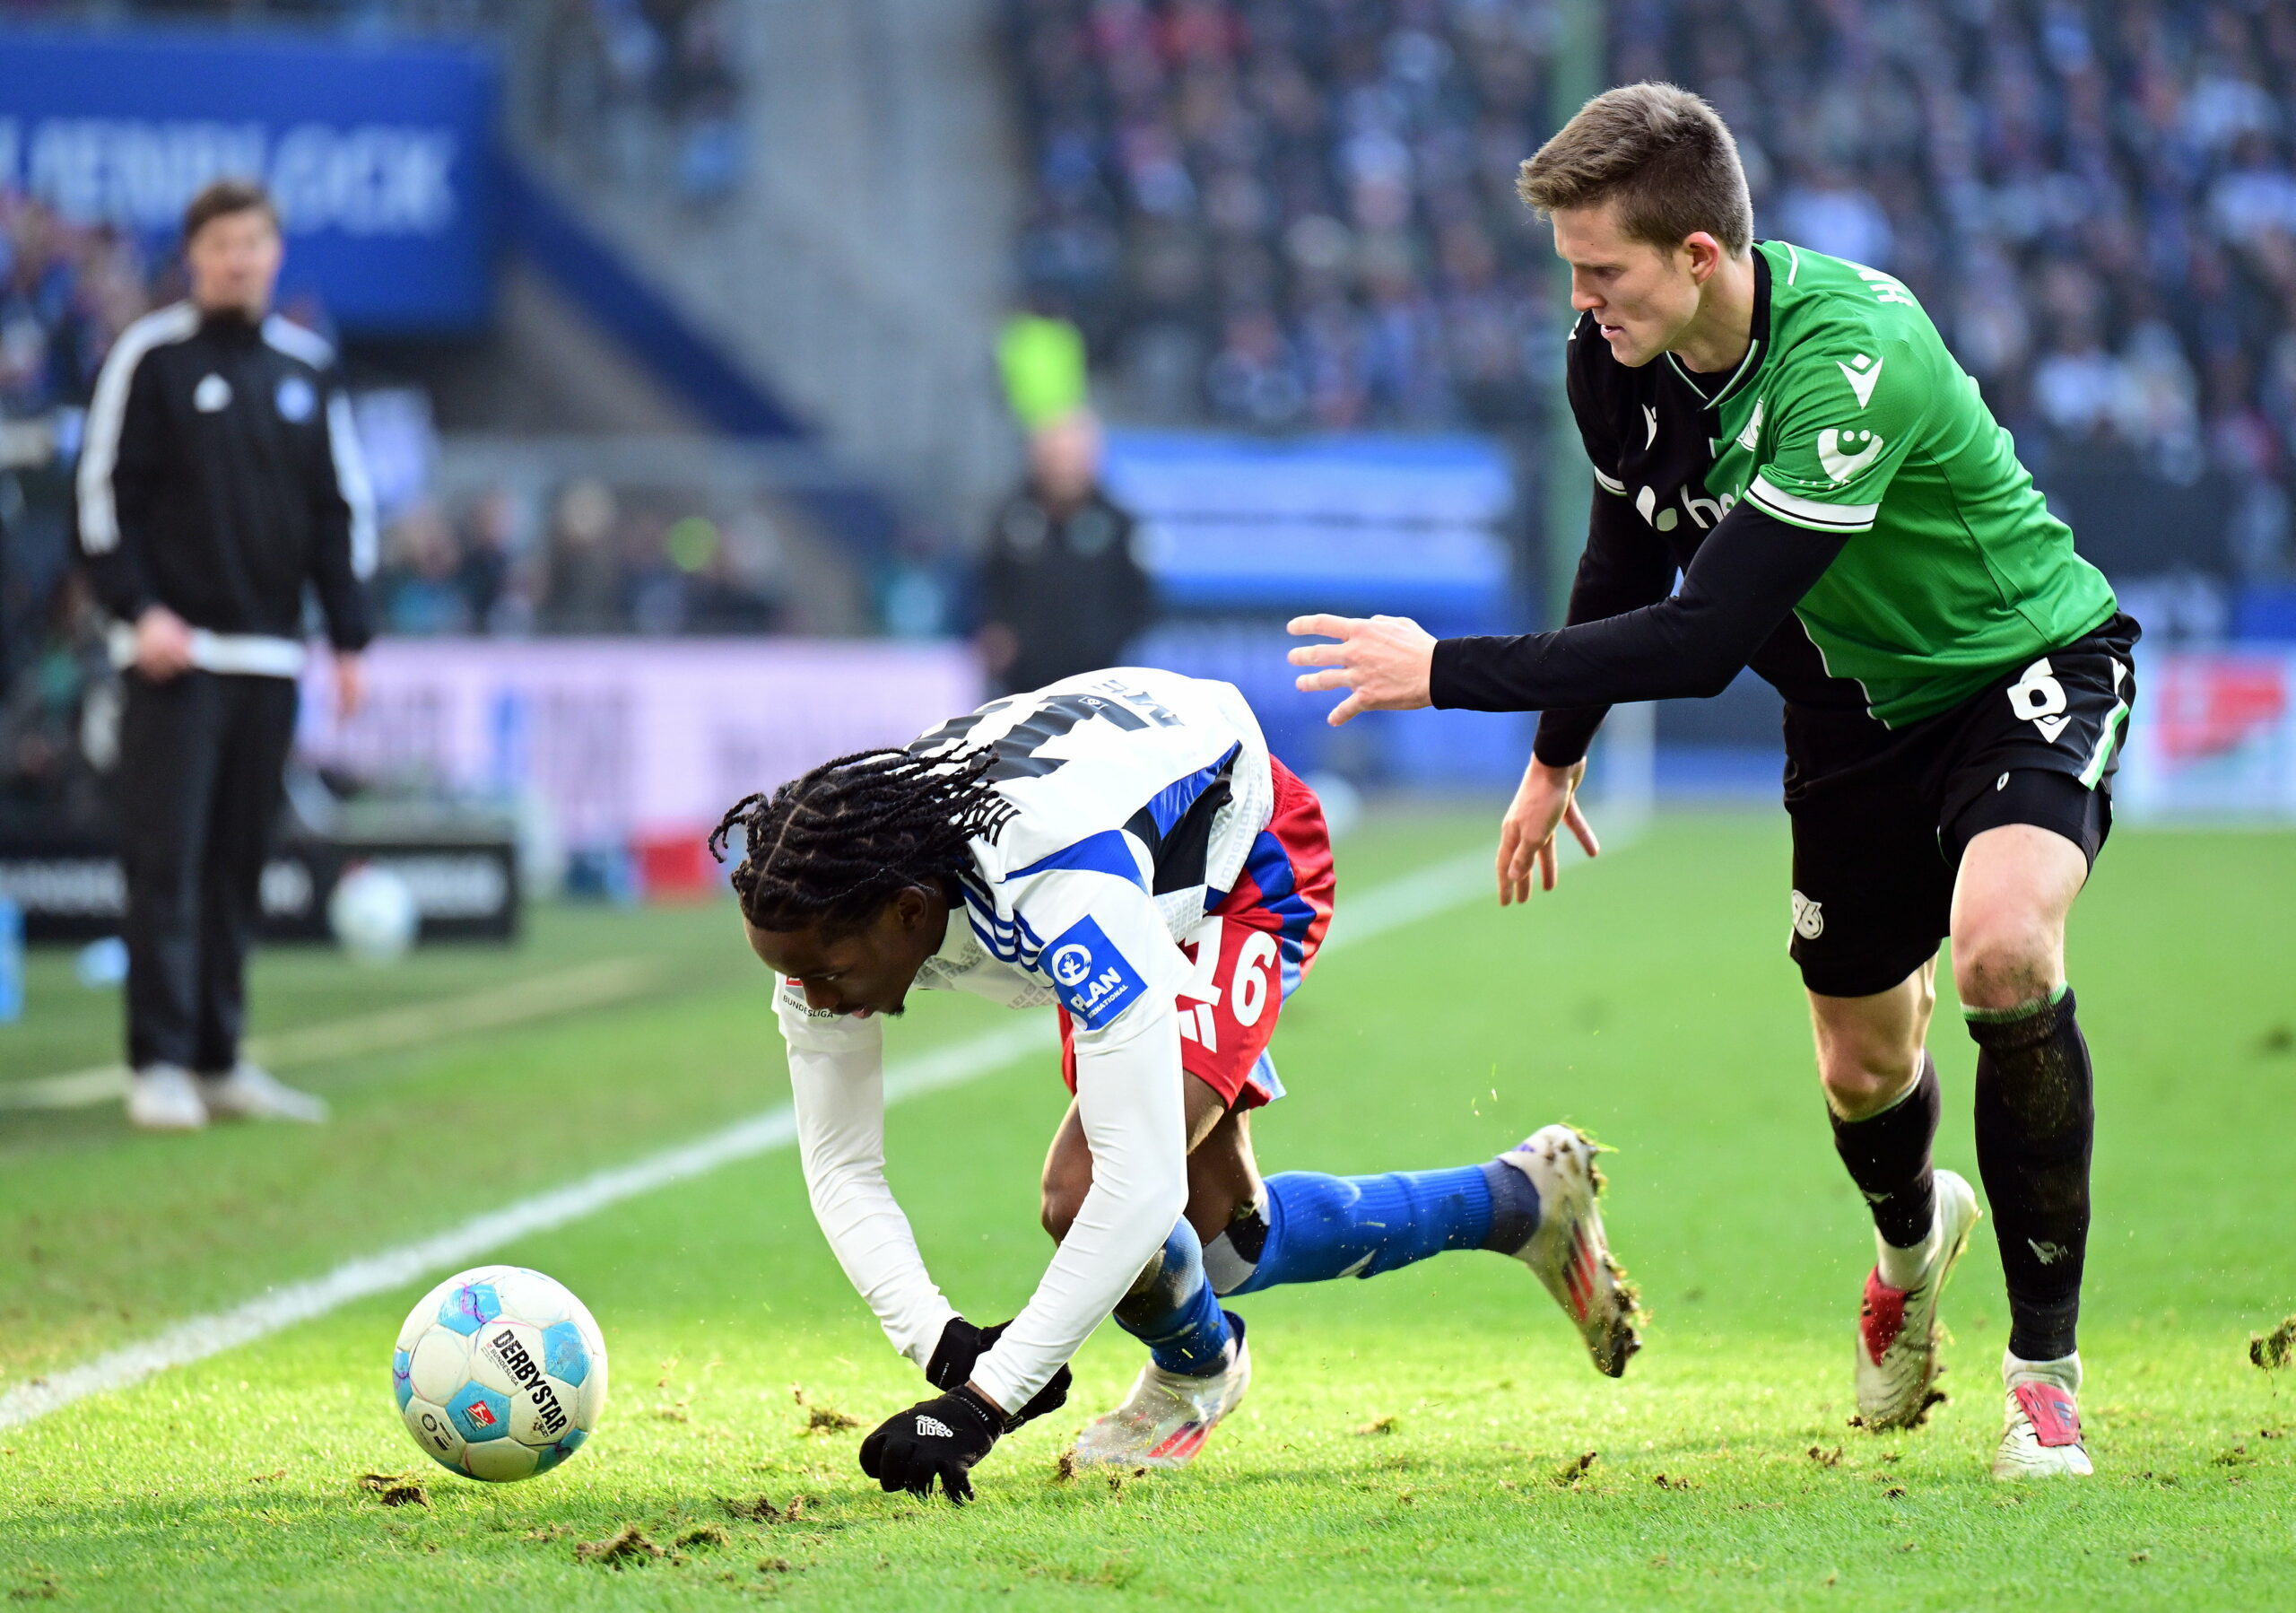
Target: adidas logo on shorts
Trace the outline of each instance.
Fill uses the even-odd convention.
[[[918,1435],[943,1438],[953,1438],[953,1430],[947,1425],[930,1416],[920,1414],[916,1420],[916,1431]]]

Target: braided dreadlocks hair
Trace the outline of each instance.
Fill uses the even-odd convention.
[[[977,837],[994,841],[1015,809],[994,789],[987,773],[996,759],[992,750],[923,756],[900,748],[857,752],[822,764],[770,793],[749,795],[728,810],[709,839],[712,857],[724,863],[730,834],[738,827],[744,833],[744,855],[730,876],[745,918],[760,929],[789,930],[821,925],[831,935],[848,933],[866,924],[897,892],[917,885],[937,889],[954,901],[959,875],[970,862],[967,841]]]

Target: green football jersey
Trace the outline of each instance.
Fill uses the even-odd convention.
[[[1755,246],[1768,264],[1768,330],[1711,409],[1719,424],[1704,485],[1725,511],[1742,499],[1786,523],[1850,536],[1841,554],[1795,610],[1831,676],[1857,680],[1874,717],[1893,728],[1951,707],[2009,667],[2077,639],[2114,615],[2116,597],[2103,575],[2075,553],[2071,530],[2051,513],[2001,427],[1910,292],[1892,275],[1779,241]]]

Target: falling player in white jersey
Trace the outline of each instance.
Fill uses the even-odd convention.
[[[970,1496],[969,1472],[1004,1432],[1064,1402],[1073,1352],[1111,1313],[1152,1356],[1126,1402],[1083,1430],[1075,1453],[1083,1462],[1181,1466],[1241,1399],[1250,1373],[1242,1323],[1220,1301],[1281,1284],[1378,1274],[1449,1249],[1491,1249],[1525,1260],[1576,1322],[1598,1368],[1617,1376],[1636,1347],[1634,1303],[1604,1241],[1592,1143],[1569,1126],[1551,1125],[1495,1160],[1462,1168],[1345,1179],[1302,1172],[1260,1177],[1249,1142],[1249,1112],[1283,1094],[1266,1049],[1284,1001],[1308,972],[1332,913],[1332,859],[1319,802],[1269,753],[1251,711],[1231,685],[1129,667],[1083,675],[955,719],[905,747],[841,757],[729,811],[711,843],[743,834],[735,881],[752,950],[775,971],[810,1199],[834,1253],[892,1340],[941,1392],[886,1421],[862,1443],[861,1466],[886,1489]],[[1042,1180],[1042,1222],[1059,1245],[1034,1295],[1013,1321],[983,1330],[963,1319],[931,1279],[883,1174],[881,1024],[915,988],[966,990],[1015,1007],[1056,1007],[1072,1104],[1053,1141]]]

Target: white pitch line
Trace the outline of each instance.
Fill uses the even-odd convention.
[[[1358,945],[1404,926],[1465,903],[1484,891],[1496,892],[1494,852],[1480,850],[1467,852],[1376,886],[1335,906],[1334,920],[1322,950],[1326,953],[1345,946]]]
[[[515,981],[462,996],[409,1003],[359,1016],[283,1030],[248,1040],[247,1055],[257,1063],[283,1066],[328,1062],[516,1025],[540,1018],[613,1004],[646,992],[663,973],[660,964],[638,958],[617,958]],[[116,1064],[0,1084],[0,1110],[65,1110],[118,1100],[126,1094],[130,1074],[125,1066]]]
[[[519,1238],[559,1228],[619,1203],[786,1147],[796,1139],[795,1112],[784,1104],[734,1123],[702,1138],[511,1204],[422,1240],[344,1263],[317,1278],[276,1288],[236,1307],[189,1319],[144,1340],[0,1393],[0,1431],[30,1422],[92,1395],[125,1390],[166,1370],[193,1364],[370,1296],[463,1266]],[[1341,950],[1460,904],[1477,890],[1489,868],[1489,854],[1476,851],[1375,887],[1350,904],[1347,926],[1335,926],[1323,951]],[[929,1054],[902,1060],[885,1072],[885,1104],[978,1079],[1053,1042],[1053,1021],[1039,1016]]]

